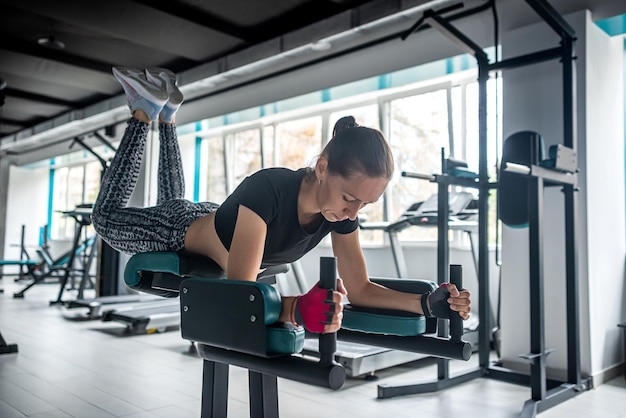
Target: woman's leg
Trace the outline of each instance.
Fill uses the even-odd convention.
[[[103,240],[116,250],[130,254],[153,251],[178,251],[184,249],[184,237],[188,227],[195,220],[217,209],[218,205],[211,203],[194,203],[178,198],[164,200],[160,205],[144,208],[126,207],[137,180],[141,166],[146,140],[150,125],[133,118],[129,123],[114,159],[104,175],[100,192],[93,209],[92,219],[94,227]]]
[[[193,203],[182,199],[184,188],[180,155],[174,124],[161,124],[160,131],[161,139],[159,181],[159,205],[146,208],[126,207],[139,175],[147,137],[150,127],[149,122],[159,117],[159,109],[164,107],[168,94],[163,88],[147,82],[144,72],[132,69],[115,69],[114,73],[125,89],[132,111],[136,110],[135,117],[130,120],[115,157],[104,175],[100,193],[94,207],[92,218],[94,227],[103,240],[117,250],[130,254],[153,251],[178,251],[184,249],[184,238],[188,227],[195,220],[217,209],[218,205],[210,203]],[[145,116],[143,122],[135,119],[139,116]]]
[[[150,124],[141,121],[132,117],[129,121],[117,151],[110,165],[106,170],[104,175],[98,197],[94,208],[99,214],[106,215],[118,209],[126,207],[132,193],[134,189],[139,176],[146,143],[147,137],[150,130]]]
[[[157,205],[173,199],[183,199],[185,190],[184,177],[180,152],[176,131],[176,127],[174,123],[159,123],[159,138],[160,142],[158,174],[158,184]]]

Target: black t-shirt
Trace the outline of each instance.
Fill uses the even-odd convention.
[[[313,248],[331,231],[346,234],[353,232],[358,228],[358,220],[348,220],[337,222],[329,222],[324,218],[315,230],[308,232],[302,229],[298,220],[297,202],[302,181],[306,172],[306,168],[295,171],[284,168],[268,168],[257,172],[247,177],[243,181],[218,209],[215,218],[216,231],[223,245],[229,251],[231,244],[239,206],[243,205],[259,215],[267,225],[267,235],[261,268],[274,265],[292,262],[300,258]]]

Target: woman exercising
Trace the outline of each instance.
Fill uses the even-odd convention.
[[[362,207],[378,200],[387,186],[394,170],[393,155],[382,134],[377,130],[359,126],[352,117],[344,117],[335,124],[332,138],[320,154],[313,168],[302,168],[295,171],[284,168],[263,169],[247,177],[221,205],[207,202],[195,203],[183,199],[184,183],[181,160],[174,119],[183,98],[172,72],[160,68],[143,70],[115,67],[112,72],[124,88],[132,115],[115,156],[104,176],[101,189],[93,210],[92,221],[97,232],[111,247],[128,254],[153,251],[188,251],[204,255],[216,261],[229,279],[255,281],[260,270],[272,265],[290,263],[302,257],[330,233],[339,276],[336,292],[324,290],[316,285],[304,295],[282,298],[280,321],[303,325],[307,330],[318,333],[337,331],[341,325],[343,296],[347,294],[352,305],[394,309],[446,318],[450,308],[466,320],[470,312],[470,292],[460,291],[453,285],[441,286],[431,294],[410,294],[389,289],[369,281],[359,237],[357,214]],[[151,123],[158,120],[160,142],[157,205],[145,208],[126,207],[137,180]]]

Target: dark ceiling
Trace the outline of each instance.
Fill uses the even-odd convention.
[[[485,18],[474,23],[486,38],[485,45],[492,45],[495,26],[490,9],[497,4],[501,32],[540,19],[529,7],[530,0],[169,0],[0,0],[0,156],[7,153],[17,154],[18,144],[23,151],[52,145],[48,138],[36,137],[72,121],[84,122],[88,116],[99,115],[110,118],[105,112],[114,108],[125,111],[122,88],[111,74],[112,66],[147,67],[166,67],[177,73],[188,104],[185,108],[187,123],[207,116],[205,109],[189,108],[189,103],[196,99],[200,108],[202,95],[224,93],[234,85],[245,86],[246,81],[235,81],[238,75],[258,80],[313,63],[323,55],[326,59],[391,39],[398,42],[407,29],[411,30],[427,8],[453,19],[480,12]],[[546,0],[557,13],[565,14],[577,10],[590,9],[595,20],[626,12],[626,2],[614,0]],[[98,121],[91,126],[68,127],[64,133],[55,133],[59,142],[114,123],[108,119]],[[323,51],[315,46],[332,37],[332,50]],[[222,75],[220,89],[214,91],[209,77]],[[255,65],[264,61],[271,63],[264,67]],[[244,100],[256,99],[247,93]],[[307,55],[302,52],[308,44]]]
[[[119,65],[142,68],[152,66],[166,67],[178,73],[261,43],[344,12],[366,6],[375,7],[386,0],[188,0],[181,1],[125,0],[92,1],[68,0],[26,0],[12,1],[0,0],[0,105],[0,139],[72,111],[81,109],[122,93],[122,89],[111,74],[111,67]]]

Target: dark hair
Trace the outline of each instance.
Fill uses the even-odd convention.
[[[394,162],[391,150],[381,132],[375,129],[359,126],[351,115],[338,120],[333,129],[333,136],[319,155],[327,159],[329,172],[347,179],[359,174],[364,174],[372,178],[391,178],[394,170]]]

